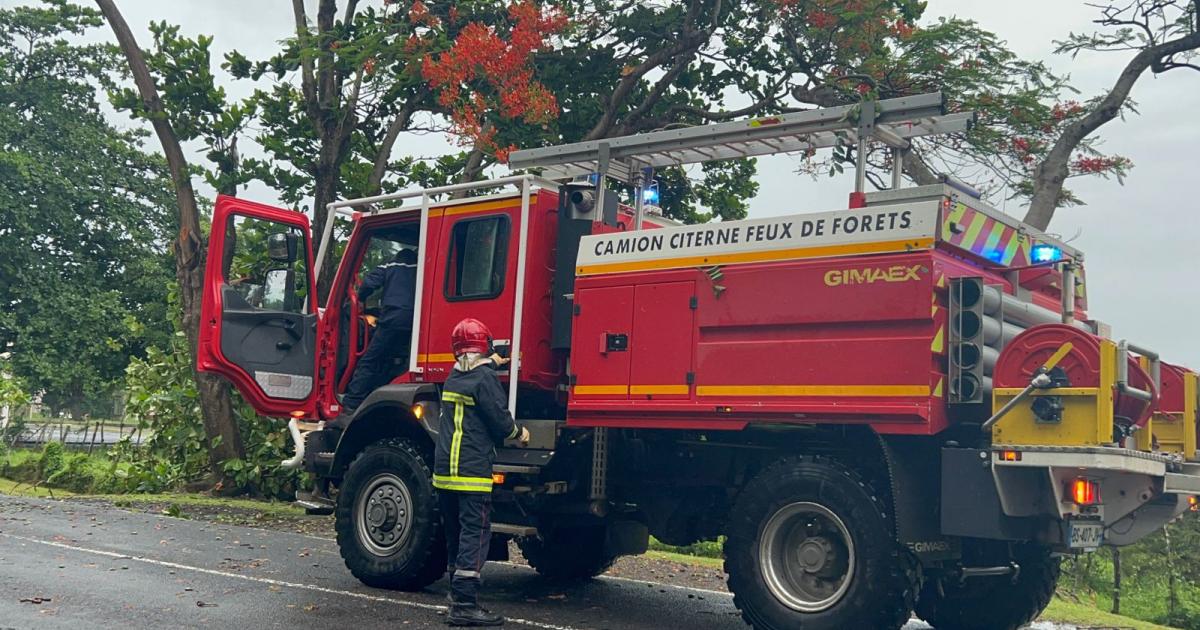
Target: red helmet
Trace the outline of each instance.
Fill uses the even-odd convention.
[[[492,339],[490,331],[487,326],[478,320],[471,318],[466,318],[459,322],[452,331],[452,345],[453,353],[457,357],[467,352],[488,353]]]

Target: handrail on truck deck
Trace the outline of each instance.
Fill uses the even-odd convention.
[[[370,214],[379,215],[420,211],[420,239],[424,241],[428,231],[429,211],[435,203],[431,196],[457,192],[511,186],[516,186],[520,192],[521,214],[518,239],[517,276],[513,313],[513,331],[511,339],[508,402],[509,411],[515,419],[521,357],[521,341],[528,234],[529,208],[533,188],[557,188],[558,184],[532,174],[521,174],[488,180],[455,184],[432,188],[414,189],[382,195],[333,202],[326,205],[327,216],[318,248],[316,276],[319,280],[325,258],[331,248],[334,218],[337,213],[349,214],[355,212],[354,208],[420,197],[420,205],[368,210]],[[421,308],[414,308],[409,364],[409,371],[415,373],[423,372],[417,361],[417,351],[421,333]],[[512,192],[436,202],[437,206],[460,205],[491,199],[511,197]],[[422,304],[424,297],[425,264],[422,256],[422,264],[418,264],[414,304]]]

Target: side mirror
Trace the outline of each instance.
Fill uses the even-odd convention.
[[[291,264],[297,260],[299,239],[297,235],[290,233],[275,233],[268,236],[268,254],[272,261]]]

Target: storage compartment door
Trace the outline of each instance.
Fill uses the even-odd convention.
[[[579,289],[575,295],[575,321],[571,359],[573,380],[572,395],[580,399],[628,399],[630,376],[634,288],[630,286]]]
[[[640,285],[636,287],[632,341],[632,364],[630,376],[630,394],[632,399],[681,399],[691,397],[695,324],[694,314],[695,284],[689,281]]]

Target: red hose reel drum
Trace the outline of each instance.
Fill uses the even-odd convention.
[[[1072,349],[1056,366],[1065,373],[1071,387],[1100,387],[1102,354],[1101,339],[1075,327],[1062,324],[1046,324],[1030,328],[1017,336],[1005,346],[996,364],[993,377],[995,388],[1023,388],[1028,386],[1040,367],[1068,341],[1073,345]],[[1156,405],[1130,396],[1115,393],[1114,415],[1127,418],[1136,426],[1142,426],[1149,420]],[[1158,393],[1150,375],[1139,363],[1135,356],[1128,357],[1128,381],[1130,386],[1152,393],[1157,402]]]
[[[1185,376],[1190,371],[1185,368],[1163,362],[1160,369],[1160,376],[1162,387],[1159,398],[1157,410],[1166,413],[1183,413],[1186,407],[1185,394]]]

